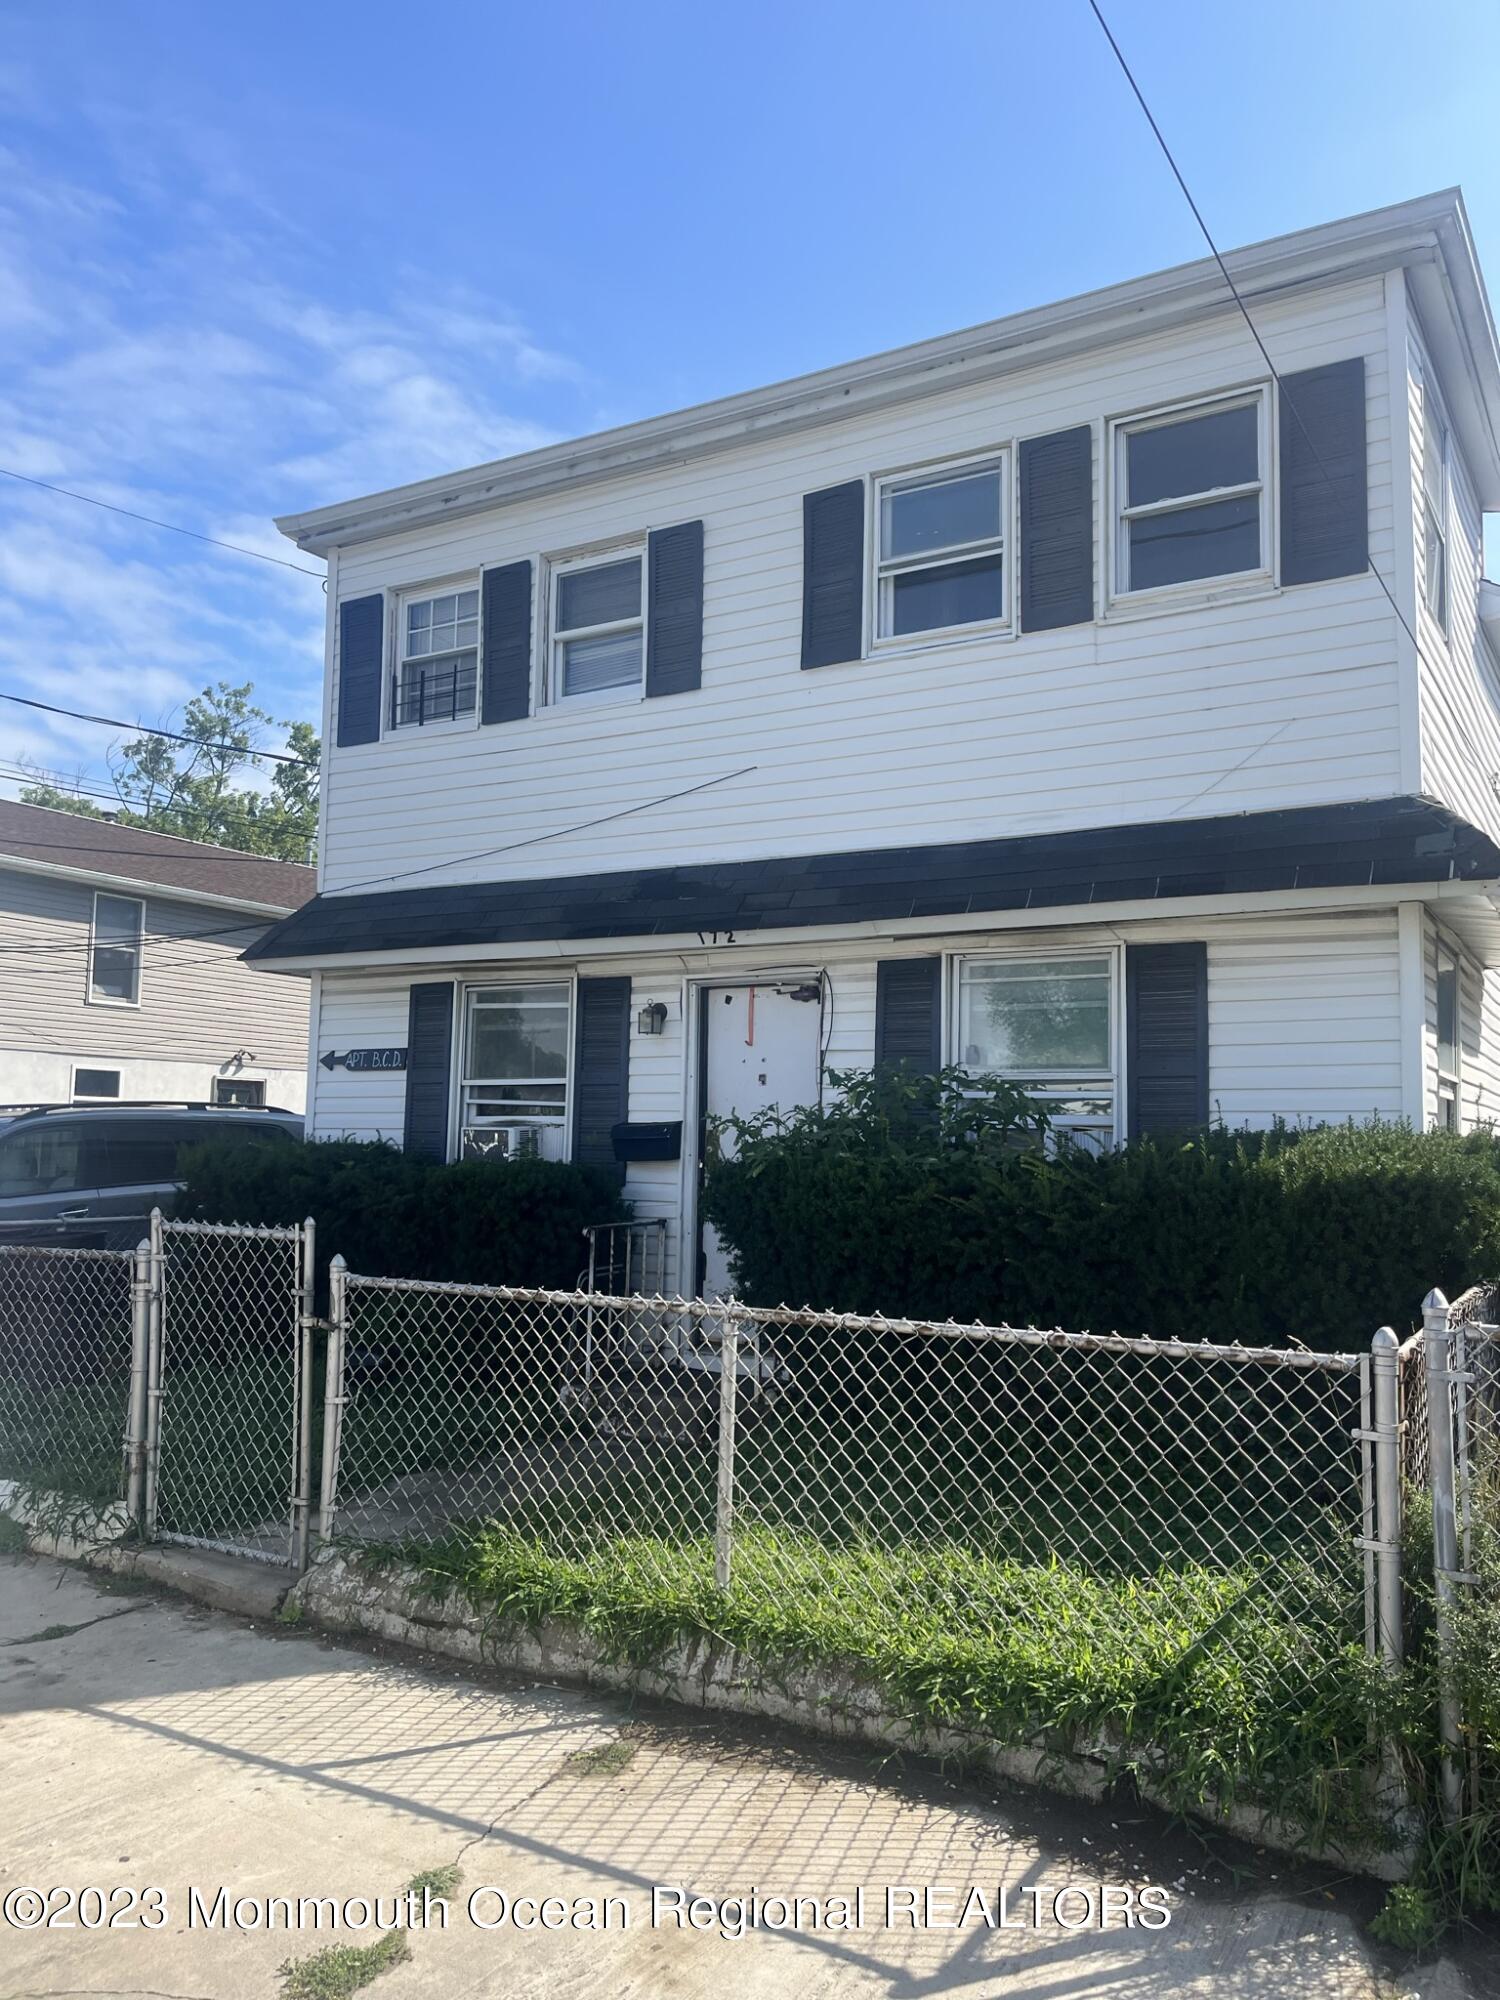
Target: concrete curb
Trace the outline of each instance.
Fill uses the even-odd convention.
[[[366,1566],[330,1550],[292,1587],[283,1610],[324,1631],[364,1634],[476,1666],[619,1692],[635,1692],[697,1708],[777,1721],[841,1741],[965,1763],[1010,1781],[1089,1801],[1102,1802],[1110,1792],[1108,1746],[1067,1754],[1042,1745],[1006,1746],[976,1733],[918,1722],[890,1707],[877,1685],[851,1670],[791,1663],[773,1669],[724,1643],[702,1638],[679,1640],[648,1663],[607,1660],[586,1625],[550,1618],[533,1625],[485,1617],[457,1587],[435,1591],[428,1579],[406,1565]],[[1261,1811],[1240,1807],[1224,1811],[1206,1807],[1191,1814],[1202,1823],[1279,1852],[1327,1862],[1386,1881],[1406,1880],[1413,1860],[1409,1852],[1347,1851],[1331,1843],[1311,1849],[1294,1828]],[[1164,1789],[1141,1776],[1139,1790],[1151,1802],[1171,1811]]]

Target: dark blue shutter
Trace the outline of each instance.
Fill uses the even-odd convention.
[[[455,987],[452,981],[415,984],[410,987],[405,1110],[404,1147],[407,1152],[444,1162],[448,1156],[452,1048]]]
[[[875,1038],[875,1065],[898,1065],[916,1073],[935,1073],[941,1066],[941,957],[928,957],[877,962]]]
[[[385,614],[383,593],[346,601],[340,606],[340,629],[336,745],[342,747],[374,742],[380,738]]]
[[[648,540],[648,615],[645,675],[645,691],[647,698],[694,690],[701,686],[704,540],[702,520],[650,532]]]
[[[1365,368],[1362,356],[1282,377],[1279,420],[1281,583],[1294,585],[1364,572],[1369,567]]]
[[[481,720],[485,725],[525,718],[530,712],[532,672],[532,562],[525,560],[484,570],[482,586],[482,641],[483,655]]]
[[[1130,1137],[1189,1133],[1208,1124],[1209,1057],[1206,944],[1192,943],[1127,946],[1126,971],[1128,1101],[1127,1131]]]
[[[863,481],[855,481],[804,496],[803,618],[801,664],[804,669],[859,659],[863,644],[865,493]]]
[[[579,978],[576,991],[575,1057],[572,1084],[572,1157],[575,1162],[607,1167],[623,1181],[625,1168],[615,1160],[611,1129],[628,1118],[628,1079],[631,984],[629,977]]]
[[[1093,432],[1087,425],[1055,434],[1023,440],[1019,448],[1020,582],[1021,623],[1025,630],[1036,631],[1092,621],[1094,609]]]

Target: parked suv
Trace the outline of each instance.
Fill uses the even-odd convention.
[[[0,1243],[63,1244],[79,1247],[131,1248],[141,1239],[152,1207],[169,1208],[180,1187],[179,1154],[185,1146],[206,1142],[282,1145],[302,1140],[302,1118],[282,1110],[186,1104],[125,1104],[41,1107],[0,1124]]]

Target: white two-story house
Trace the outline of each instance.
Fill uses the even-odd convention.
[[[1450,192],[1243,249],[1228,260],[1275,374],[1212,262],[1202,262],[701,407],[281,521],[283,532],[330,565],[320,893],[248,953],[261,966],[312,975],[311,1129],[390,1138],[433,1155],[524,1151],[617,1164],[638,1214],[668,1218],[682,1286],[724,1281],[696,1215],[705,1113],[816,1100],[830,1069],[898,1060],[1008,1074],[1048,1099],[1058,1122],[1105,1141],[1202,1125],[1385,1118],[1466,1126],[1500,1116],[1500,673],[1481,571],[1481,512],[1500,506],[1500,357],[1461,201]]]

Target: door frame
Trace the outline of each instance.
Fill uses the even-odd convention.
[[[692,1135],[691,1143],[683,1146],[680,1203],[679,1287],[690,1297],[701,1297],[705,1260],[702,1242],[699,1194],[706,1147],[708,1000],[709,991],[817,981],[826,994],[828,977],[826,964],[805,964],[688,975],[683,987],[684,1055],[684,1132]],[[817,1050],[817,1079],[821,1088],[825,1053],[821,1037],[825,999],[819,1002],[820,1035]]]

